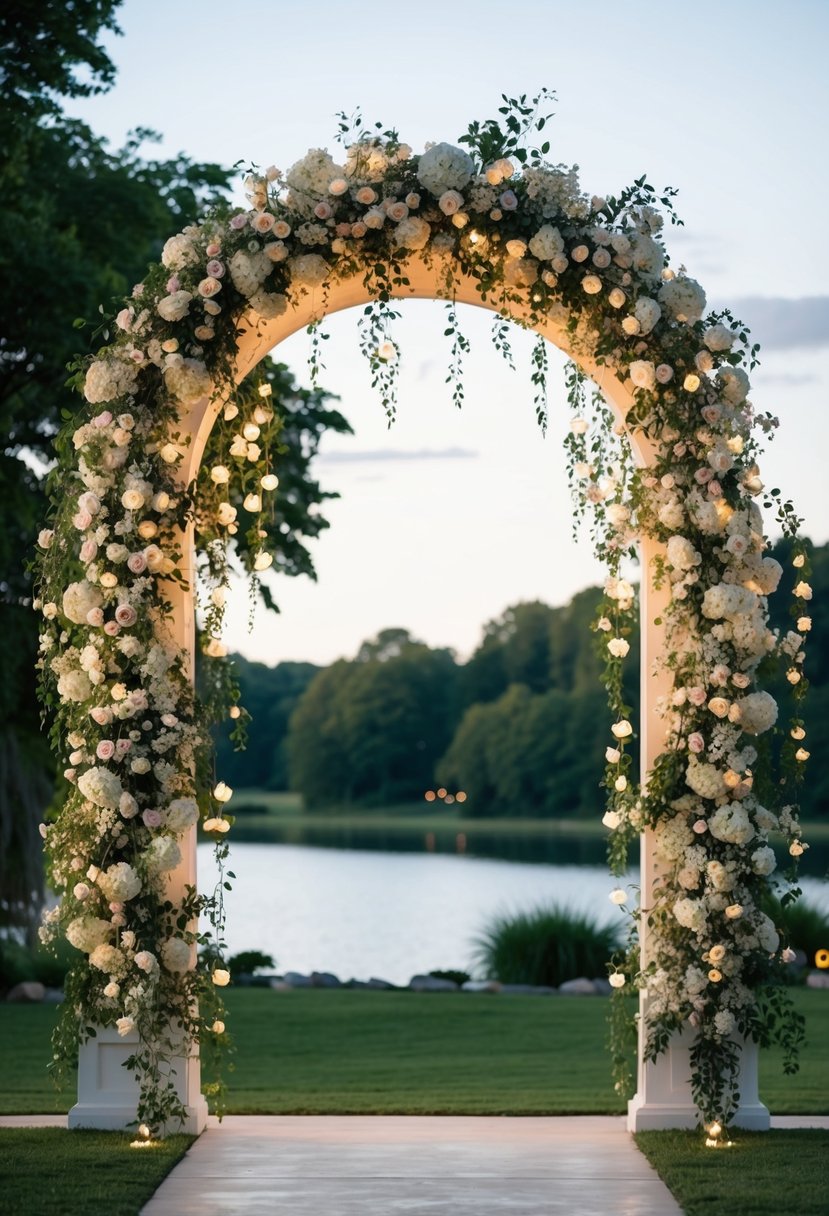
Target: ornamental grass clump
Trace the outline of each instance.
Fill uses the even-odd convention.
[[[524,912],[499,914],[492,919],[476,942],[475,962],[485,975],[503,982],[557,987],[565,981],[583,976],[590,977],[605,976],[608,959],[621,945],[621,926],[599,924],[589,915],[572,913],[553,903]]]

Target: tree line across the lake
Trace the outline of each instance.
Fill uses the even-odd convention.
[[[248,750],[235,753],[226,737],[218,740],[218,764],[222,777],[237,787],[299,791],[308,809],[335,806],[387,806],[419,800],[437,786],[465,794],[464,812],[471,816],[592,816],[600,805],[604,750],[611,737],[601,678],[603,637],[592,629],[601,592],[590,587],[559,608],[539,602],[519,603],[485,626],[481,642],[467,662],[459,663],[451,650],[426,646],[402,629],[387,629],[362,645],[354,659],[340,659],[328,667],[287,661],[273,668],[235,656],[242,703],[252,715]],[[809,704],[809,746],[814,756],[826,755],[829,739],[829,545],[812,551],[814,598],[807,670],[812,686]],[[803,797],[804,816],[814,818],[829,807],[829,773],[812,764]],[[780,591],[770,601],[773,628],[787,629],[792,571],[782,544],[772,551],[786,569]],[[638,710],[638,631],[634,629],[625,670],[625,694],[635,716]],[[780,703],[783,722],[790,690],[781,672],[767,684]]]

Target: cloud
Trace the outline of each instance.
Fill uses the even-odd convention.
[[[816,374],[806,373],[766,373],[761,366],[753,374],[753,380],[766,386],[772,386],[789,388],[800,387],[818,383],[820,378]]]
[[[424,449],[416,450],[394,449],[383,449],[356,451],[338,451],[320,454],[319,460],[328,463],[402,462],[419,461],[470,459],[477,459],[479,455],[477,451],[455,447],[443,449]]]
[[[778,298],[748,297],[733,303],[731,311],[751,328],[752,336],[766,349],[820,348],[829,345],[829,296],[816,296],[790,299]]]

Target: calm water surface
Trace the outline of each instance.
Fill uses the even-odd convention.
[[[532,864],[467,856],[367,851],[265,843],[235,843],[229,865],[238,877],[227,899],[229,952],[256,949],[272,954],[280,971],[332,971],[342,979],[379,977],[404,985],[413,974],[438,968],[472,969],[475,939],[493,913],[528,909],[554,900],[572,910],[589,912],[605,922],[624,918],[607,897],[615,882],[603,866]],[[200,888],[206,892],[216,877],[210,845],[199,845]],[[829,883],[803,879],[804,896],[829,911]],[[633,869],[620,885],[638,884],[638,872]]]
[[[239,843],[233,846],[230,867],[238,877],[228,901],[228,945],[230,952],[257,948],[273,955],[280,971],[329,970],[344,979],[377,977],[404,984],[417,972],[441,968],[472,968],[474,939],[494,912],[529,908],[554,899],[572,909],[591,910],[605,921],[621,917],[607,896],[615,883],[601,867],[534,865],[462,856],[326,849],[290,845]],[[209,845],[199,848],[200,885],[204,891],[215,874]]]

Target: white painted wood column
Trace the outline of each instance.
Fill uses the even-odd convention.
[[[640,996],[637,1073],[637,1092],[628,1105],[627,1125],[631,1132],[677,1128],[694,1129],[699,1121],[690,1086],[690,1049],[695,1036],[691,1026],[673,1036],[666,1051],[651,1063],[644,1060],[645,1035],[643,1027],[648,998],[644,991]],[[662,616],[669,599],[667,586],[655,590],[651,580],[651,560],[658,549],[652,541],[642,545],[640,605],[641,621],[640,721],[641,777],[643,788],[655,760],[664,747],[665,724],[656,711],[656,700],[668,691],[671,679],[665,670],[654,676],[655,663],[663,649],[665,629],[654,622]],[[740,1107],[731,1122],[735,1126],[757,1130],[768,1130],[770,1123],[769,1113],[758,1097],[758,1050],[755,1043],[743,1043],[738,1087],[741,1097]],[[648,957],[647,911],[652,907],[654,883],[661,870],[655,855],[652,832],[646,830],[640,841],[641,901],[640,941],[643,967]]]

